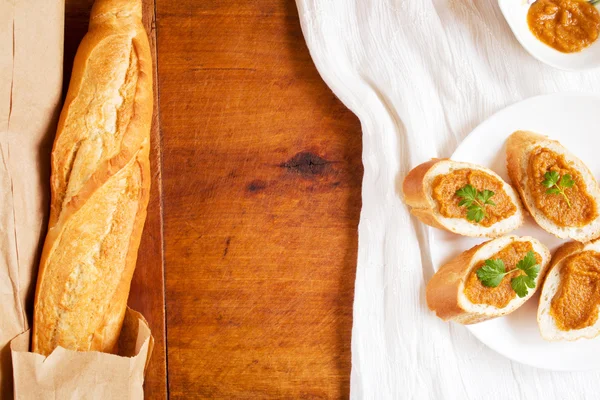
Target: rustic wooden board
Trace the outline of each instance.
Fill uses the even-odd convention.
[[[151,157],[152,185],[148,213],[139,254],[137,266],[133,279],[129,303],[131,307],[141,312],[148,321],[155,339],[154,351],[147,371],[145,385],[145,395],[147,399],[164,399],[167,395],[164,292],[164,284],[162,231],[160,153],[160,131],[159,127],[157,85],[155,81],[155,110],[151,138],[152,142]],[[87,31],[89,16],[93,0],[66,0],[65,39],[65,56],[64,60],[65,74],[64,86],[66,91],[69,80],[74,56],[81,39]],[[144,0],[144,15],[146,28],[149,34],[151,47],[156,59],[156,40],[154,25],[154,0]]]
[[[158,60],[162,140],[169,391],[172,398],[345,398],[349,391],[351,324],[362,172],[360,127],[357,119],[335,98],[316,72],[304,42],[294,0],[235,1],[231,0],[157,0]]]

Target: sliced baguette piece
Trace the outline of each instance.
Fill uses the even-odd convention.
[[[525,206],[540,227],[559,238],[569,238],[582,242],[587,242],[600,236],[600,214],[588,224],[582,227],[569,227],[559,226],[545,215],[541,210],[536,207],[535,202],[528,187],[528,165],[531,151],[539,147],[547,148],[563,156],[583,177],[587,191],[595,201],[597,209],[600,209],[600,190],[595,178],[586,165],[557,141],[549,139],[545,136],[527,131],[516,131],[508,138],[506,150],[507,160],[507,170],[512,183],[518,191]]]
[[[540,285],[545,274],[550,261],[550,253],[546,246],[533,237],[520,237],[513,235],[509,235],[494,239],[480,244],[464,252],[440,268],[428,283],[426,289],[426,298],[428,306],[440,318],[446,321],[451,320],[463,324],[472,324],[506,315],[514,311],[527,301],[536,291]],[[504,308],[499,308],[492,305],[472,303],[465,294],[465,284],[472,270],[482,262],[490,258],[513,242],[531,242],[534,251],[540,255],[542,260],[534,289],[529,289],[527,296],[522,298],[515,296]]]
[[[548,268],[548,272],[545,279],[541,293],[537,316],[538,325],[542,336],[545,340],[552,341],[559,341],[563,340],[572,341],[582,338],[594,338],[600,334],[600,317],[593,325],[580,329],[574,329],[566,331],[559,329],[554,318],[550,312],[553,299],[560,289],[562,280],[562,271],[566,261],[569,257],[585,251],[591,251],[600,252],[600,240],[585,244],[575,241],[569,242],[560,247],[555,253]]]
[[[448,159],[433,159],[429,161],[419,165],[410,171],[403,182],[403,192],[404,200],[411,208],[411,213],[417,217],[420,221],[428,225],[462,235],[474,237],[498,237],[514,230],[524,223],[524,211],[516,191],[497,174],[491,170],[475,164],[455,161]],[[516,208],[516,212],[507,218],[503,219],[488,227],[469,221],[465,218],[449,218],[440,214],[438,205],[432,194],[434,181],[437,176],[447,174],[460,169],[480,170],[498,179],[503,185],[503,189],[512,201]]]

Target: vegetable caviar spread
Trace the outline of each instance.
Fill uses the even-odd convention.
[[[538,0],[529,7],[527,19],[530,30],[539,40],[559,51],[566,53],[578,52],[592,43],[598,38],[600,27],[600,15],[596,8],[584,0]]]
[[[581,174],[568,163],[563,156],[545,148],[538,147],[531,152],[528,167],[528,187],[537,208],[548,218],[559,226],[579,227],[587,224],[597,217],[597,210],[592,197],[588,194]],[[547,193],[548,188],[541,183],[545,180],[545,173],[554,171],[561,176],[570,175],[575,184],[563,190],[565,195]]]
[[[600,253],[593,251],[585,251],[578,254],[573,255],[566,259],[560,272],[561,276],[561,284],[551,303],[550,313],[554,318],[558,328],[564,331],[575,329],[581,329],[592,325],[598,320],[598,306],[600,302]]]
[[[489,190],[495,193],[491,199],[496,205],[485,205],[485,217],[477,224],[488,227],[501,220],[509,217],[516,212],[516,208],[511,199],[506,193],[503,188],[503,182],[493,176],[482,171],[469,169],[461,169],[442,175],[438,175],[434,181],[432,194],[438,205],[439,213],[443,216],[449,218],[467,218],[467,208],[459,206],[460,199],[456,194],[457,190],[462,188],[469,184],[478,190]]]
[[[511,300],[515,298],[516,294],[511,285],[511,279],[524,273],[523,271],[516,268],[517,263],[523,259],[529,251],[533,251],[533,245],[529,242],[513,242],[495,254],[490,257],[490,259],[499,259],[503,261],[507,271],[512,272],[505,276],[497,287],[485,287],[477,277],[476,271],[484,265],[484,259],[472,269],[465,283],[464,293],[469,300],[475,304],[484,304],[502,308],[506,307]],[[542,259],[539,254],[534,252],[537,263],[540,264]]]

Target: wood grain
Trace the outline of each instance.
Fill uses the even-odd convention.
[[[360,122],[337,99],[324,84],[313,66],[301,32],[294,0],[268,0],[239,2],[231,0],[157,0],[158,60],[161,126],[163,142],[163,183],[169,388],[171,398],[345,398],[349,391],[351,326],[362,171]]]
[[[161,197],[160,148],[160,134],[158,112],[158,93],[155,75],[155,107],[151,137],[151,160],[152,184],[147,218],[140,247],[137,265],[132,283],[129,305],[143,314],[148,321],[155,339],[155,345],[150,364],[147,371],[144,389],[146,399],[165,399],[167,394],[164,295],[164,286]],[[68,85],[74,57],[79,43],[87,31],[89,14],[94,0],[66,0],[65,35],[64,81],[65,91]],[[156,45],[154,23],[154,0],[144,0],[144,20],[154,58],[156,60]]]
[[[147,320],[150,325],[155,342],[155,346],[150,363],[146,372],[144,391],[145,399],[166,399],[168,390],[166,360],[165,299],[163,246],[163,217],[162,210],[161,145],[159,107],[159,91],[156,64],[156,37],[154,0],[143,0],[143,14],[144,24],[149,35],[150,47],[153,54],[154,70],[154,104],[153,121],[151,135],[151,145],[150,160],[152,179],[152,185],[147,217],[138,256],[137,266],[133,277],[129,301],[130,307],[141,312]]]

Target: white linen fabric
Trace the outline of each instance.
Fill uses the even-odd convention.
[[[435,156],[448,157],[465,136],[479,123],[503,107],[531,96],[562,91],[600,92],[600,72],[563,72],[538,62],[522,48],[512,34],[495,1],[450,0],[297,0],[302,29],[315,64],[324,80],[345,105],[359,117],[362,127],[364,172],[352,339],[351,399],[600,399],[600,372],[549,372],[513,362],[485,347],[462,326],[441,321],[428,310],[425,301],[425,284],[433,273],[428,247],[428,228],[411,217],[401,198],[401,182],[410,168]]]

